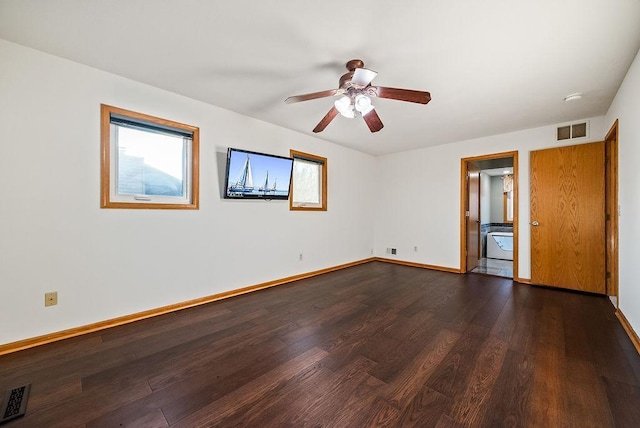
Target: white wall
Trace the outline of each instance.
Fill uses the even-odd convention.
[[[501,176],[492,176],[490,186],[491,210],[491,223],[504,223],[504,209],[503,186],[503,182]]]
[[[619,266],[619,308],[637,333],[640,333],[640,271],[637,266],[640,258],[640,52],[636,57],[625,78],[607,114],[605,123],[609,128],[618,118],[619,160]]]
[[[368,181],[374,174],[376,158],[158,89],[0,40],[0,182],[3,188],[0,205],[0,344],[20,340],[234,289],[367,258],[373,246],[372,191]],[[201,142],[200,209],[196,211],[100,209],[100,102],[200,127]],[[231,201],[220,199],[218,154],[230,146],[288,156],[290,148],[329,158],[328,212],[290,212],[286,201]],[[59,305],[44,308],[44,292],[59,291]],[[298,252],[304,252],[304,261],[298,261]]]
[[[529,181],[529,152],[533,150],[602,140],[608,127],[604,117],[590,118],[590,138],[572,140],[568,143],[562,144],[556,142],[556,126],[547,126],[416,150],[382,156],[378,158],[377,187],[379,192],[376,198],[377,208],[375,231],[376,254],[392,257],[384,254],[384,249],[391,246],[397,248],[397,259],[425,264],[458,269],[460,265],[460,171],[462,158],[512,151],[518,151],[519,171],[519,256],[518,265],[520,278],[530,278]],[[416,245],[419,252],[412,251]]]

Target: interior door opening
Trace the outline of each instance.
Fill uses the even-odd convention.
[[[619,308],[618,293],[618,283],[619,279],[618,266],[618,219],[619,215],[618,202],[618,120],[616,120],[607,134],[605,138],[605,212],[606,228],[605,232],[606,248],[606,293],[611,296],[615,306]]]
[[[517,278],[517,193],[517,177],[518,171],[517,152],[507,152],[462,159],[461,192],[461,271],[486,274],[511,278]]]

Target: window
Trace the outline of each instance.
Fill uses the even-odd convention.
[[[292,186],[290,198],[290,210],[310,210],[327,211],[327,159],[322,157],[291,150],[290,154],[294,161],[293,163]]]
[[[503,192],[503,223],[512,223],[514,215],[514,175],[507,170],[501,178],[503,182],[502,188]]]
[[[513,190],[503,193],[503,223],[513,223]]]
[[[199,128],[105,105],[101,105],[101,208],[198,209],[199,173]]]

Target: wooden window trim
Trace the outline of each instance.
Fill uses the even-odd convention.
[[[199,128],[197,127],[111,106],[102,104],[101,106],[101,208],[148,209],[178,209],[182,210],[199,209]],[[111,201],[110,193],[111,179],[111,113],[138,120],[172,128],[187,131],[193,134],[191,146],[191,175],[190,179],[191,201],[185,204],[179,203],[155,203],[121,202]]]
[[[321,195],[322,201],[321,206],[316,207],[300,206],[293,206],[293,182],[296,178],[292,176],[291,194],[289,200],[289,206],[291,211],[327,211],[327,181],[328,183],[327,174],[327,158],[294,150],[290,150],[290,157],[294,158],[294,163],[296,158],[302,159],[322,164],[321,191]]]

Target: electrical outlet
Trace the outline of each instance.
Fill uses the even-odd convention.
[[[299,261],[303,261],[303,253],[299,253]]]
[[[414,246],[414,252],[418,252],[418,247],[416,246]]]
[[[58,297],[57,292],[49,292],[45,293],[45,306],[52,306],[57,305],[58,301]]]

